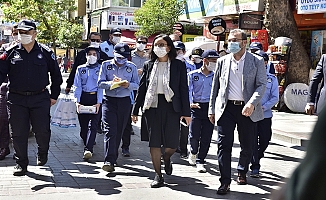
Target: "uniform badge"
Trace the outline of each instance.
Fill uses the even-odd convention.
[[[198,81],[199,79],[199,77],[198,76],[194,76],[194,81]]]
[[[105,52],[108,52],[109,50],[109,48],[105,48]]]
[[[96,71],[95,74],[98,75],[99,75],[99,71]]]
[[[56,61],[54,53],[53,54],[52,52],[51,57],[54,61],[55,59]]]
[[[86,70],[82,70],[81,73],[82,74],[86,74]]]
[[[131,73],[132,69],[129,67],[127,67],[126,70],[128,73]]]
[[[112,70],[112,65],[108,65],[107,68],[108,70]]]
[[[272,81],[272,79],[271,78],[267,78],[267,82],[271,83]]]
[[[42,54],[38,54],[37,58],[38,57],[40,59],[44,58],[43,57],[43,55]]]
[[[123,46],[121,49],[120,47],[120,52],[125,52],[125,48]]]

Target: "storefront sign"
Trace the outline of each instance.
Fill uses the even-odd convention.
[[[133,30],[139,28],[139,27],[134,21],[134,13],[132,12],[125,12],[106,10],[108,11],[103,11],[102,13],[101,30],[105,30],[117,27],[124,29],[129,29]]]
[[[194,35],[184,34],[183,36],[182,34],[182,39],[183,43],[188,42],[194,41],[194,38],[200,35]]]
[[[263,21],[263,15],[252,14],[242,13],[241,12],[239,19],[239,28],[241,29],[254,30],[258,30],[262,29]]]
[[[204,0],[205,9],[206,13],[206,16],[227,15],[232,14],[236,14],[240,13],[244,11],[263,11],[264,9],[264,0],[248,0],[234,1],[214,0],[208,0],[207,5]]]
[[[224,33],[226,29],[226,22],[221,18],[214,18],[212,19],[211,19],[208,25],[209,30],[211,34],[216,36],[220,35]]]
[[[318,13],[325,13],[326,11],[326,1],[324,0],[298,0],[297,3],[298,1],[297,13],[300,14]]]

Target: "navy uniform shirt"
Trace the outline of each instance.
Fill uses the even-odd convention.
[[[97,92],[97,103],[102,103],[103,94],[103,90],[102,89],[98,89],[98,85],[97,83],[99,75],[99,73],[101,65],[97,63],[97,65],[95,66],[89,67],[87,64],[81,65],[77,68],[76,75],[74,81],[74,85],[76,88],[74,92],[74,95],[77,100],[77,102],[80,102],[80,99],[82,92]]]
[[[207,75],[203,74],[201,69],[197,69],[192,71],[188,73],[188,78],[189,96],[190,104],[195,103],[208,103],[210,99],[210,95],[212,86],[212,82],[214,74],[214,72],[209,72],[211,73]]]
[[[107,96],[114,97],[129,97],[132,90],[137,90],[139,86],[139,80],[138,75],[137,68],[133,62],[127,61],[123,66],[119,67],[115,64],[113,59],[108,61],[103,62],[101,67],[100,74],[98,82],[99,88],[105,89],[105,93],[103,93]],[[115,77],[121,78],[121,80],[127,80],[130,84],[128,88],[119,87],[115,89],[111,90],[110,89],[111,86]]]
[[[44,45],[40,44],[35,41],[35,43],[31,51],[28,53],[20,43],[6,50],[6,51],[0,58],[0,84],[4,81],[8,74],[10,82],[8,86],[9,90],[13,90],[21,92],[38,92],[43,90],[50,84],[49,79],[49,72],[51,77],[51,87],[50,85],[51,93],[50,98],[57,99],[59,95],[61,90],[60,86],[62,83],[62,78],[59,67],[54,54],[51,49]]]
[[[113,54],[114,48],[114,44],[110,43],[112,42],[106,41],[104,43],[103,41],[100,45],[100,47],[101,51],[102,51],[107,54],[107,56],[110,58],[108,59],[113,59],[114,57],[114,52]]]

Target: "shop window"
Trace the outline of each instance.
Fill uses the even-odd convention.
[[[110,0],[104,0],[104,4],[103,7],[107,7],[110,6]]]
[[[97,0],[96,3],[96,8],[102,8],[103,6],[103,0]]]
[[[112,5],[110,6],[116,6],[129,7],[129,0],[112,0]]]
[[[130,7],[141,7],[141,0],[130,0]]]

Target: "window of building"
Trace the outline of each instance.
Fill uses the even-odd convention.
[[[130,7],[141,7],[141,0],[130,0]]]
[[[102,8],[103,6],[103,0],[97,0],[96,4],[96,8]]]
[[[129,7],[129,0],[112,0],[112,2],[111,6],[116,6]]]

